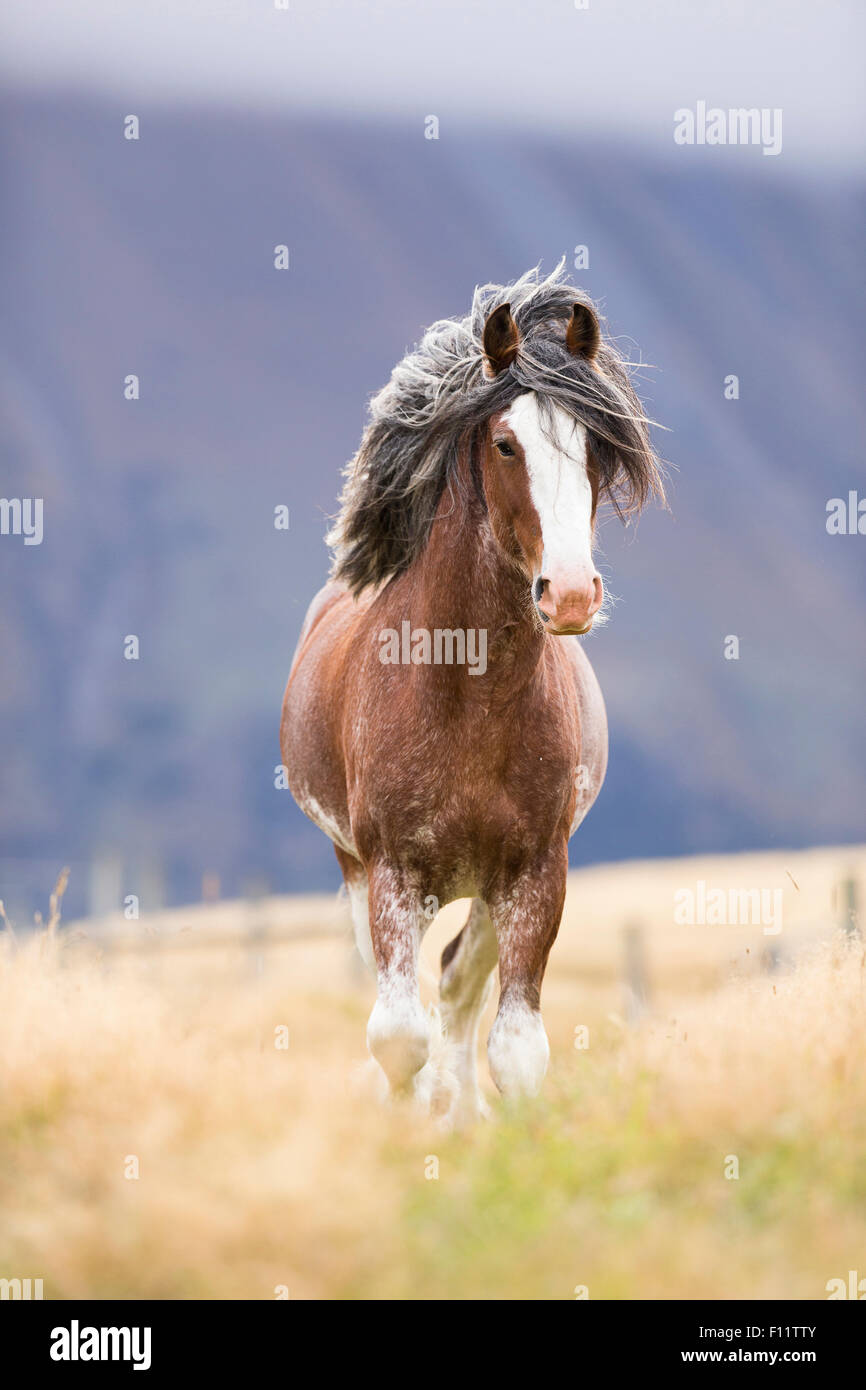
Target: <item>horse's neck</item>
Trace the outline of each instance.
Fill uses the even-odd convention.
[[[544,641],[532,615],[528,580],[503,553],[493,536],[482,501],[464,477],[463,486],[443,493],[426,547],[406,576],[413,627],[484,632],[491,680],[511,686],[528,681],[540,659]],[[431,671],[431,678],[465,680],[467,672],[451,666]],[[479,684],[469,677],[469,687]]]

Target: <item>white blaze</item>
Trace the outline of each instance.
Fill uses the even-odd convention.
[[[554,406],[551,424],[545,430],[535,392],[519,396],[503,418],[523,448],[532,499],[541,525],[543,548],[542,575],[550,580],[562,575],[595,573],[591,553],[592,488],[587,472],[587,436],[585,427],[573,419],[561,406]]]

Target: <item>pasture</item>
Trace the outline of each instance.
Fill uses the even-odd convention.
[[[552,1062],[540,1099],[505,1107],[493,1092],[483,1059],[495,998],[482,1023],[482,1075],[493,1118],[466,1132],[445,1132],[409,1104],[381,1106],[365,1058],[365,1025],[375,988],[352,955],[347,909],[336,897],[226,903],[161,914],[135,922],[78,923],[43,935],[0,933],[0,1277],[43,1278],[46,1298],[572,1299],[696,1298],[827,1298],[826,1284],[854,1269],[866,1276],[866,1033],[864,947],[838,887],[845,879],[866,882],[866,848],[631,863],[584,869],[570,875],[565,917],[543,988]],[[675,925],[673,893],[702,882],[782,890],[785,922],[777,936],[757,926]],[[434,998],[435,960],[462,920],[463,904],[446,907],[430,928],[424,950],[423,997]]]

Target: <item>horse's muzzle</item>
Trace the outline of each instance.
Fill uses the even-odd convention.
[[[584,635],[591,629],[593,621],[603,603],[603,585],[601,577],[596,573],[584,579],[569,576],[561,580],[541,577],[534,585],[534,596],[537,609],[547,631],[552,635]]]

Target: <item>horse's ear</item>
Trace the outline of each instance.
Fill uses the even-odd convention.
[[[486,376],[493,378],[512,364],[516,357],[519,344],[519,334],[510,310],[510,303],[504,303],[496,308],[488,317],[485,323],[483,335],[483,347],[486,360],[484,370]]]
[[[596,356],[601,342],[601,333],[597,317],[590,307],[581,303],[575,303],[566,334],[566,347],[572,355],[581,356],[592,362]]]

